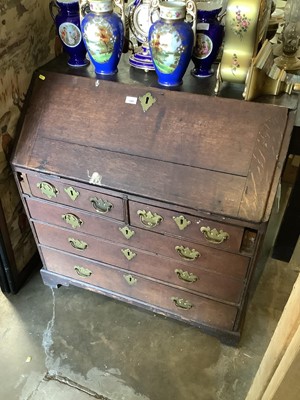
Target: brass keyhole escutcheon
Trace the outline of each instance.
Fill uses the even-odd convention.
[[[147,92],[144,96],[140,96],[139,99],[140,102],[143,110],[145,112],[156,102],[156,98],[154,98],[150,92]]]
[[[47,182],[43,181],[44,182],[37,183],[37,187],[41,190],[42,194],[46,195],[49,199],[54,198],[56,198],[58,193],[59,193],[58,189],[53,185]]]
[[[83,224],[83,222],[80,218],[73,214],[69,213],[65,214],[63,214],[62,217],[63,220],[70,225],[75,229],[79,227]]]
[[[123,275],[124,278],[129,285],[135,285],[137,283],[137,279],[132,276],[133,275],[127,274],[129,275]]]
[[[71,200],[75,201],[79,195],[80,194],[77,190],[70,186],[71,187],[65,188],[64,187],[64,191],[67,193]]]
[[[121,233],[122,233],[125,238],[129,240],[135,233],[134,230],[131,229],[127,226],[123,226],[125,227],[119,228],[119,229]]]
[[[128,248],[126,249],[121,249],[121,251],[128,261],[132,260],[136,255],[136,253],[135,253]]]
[[[173,215],[173,220],[174,220],[179,229],[179,230],[183,230],[192,223],[183,216],[181,215],[176,217],[174,216]]]

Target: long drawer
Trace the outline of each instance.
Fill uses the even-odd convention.
[[[75,237],[87,245],[84,250],[80,250],[73,247],[71,240],[74,239],[70,231],[53,227],[36,222],[35,228],[39,238],[40,244],[98,261],[109,264],[155,279],[180,287],[186,290],[203,294],[220,300],[238,304],[244,291],[244,281],[239,279],[234,279],[225,275],[219,274],[212,271],[206,271],[189,265],[188,267],[184,264],[165,257],[160,256],[134,248],[129,248],[120,244],[114,243],[108,241],[100,240],[95,237],[84,235]]]
[[[149,252],[172,258],[176,261],[185,263],[187,267],[198,267],[212,271],[219,272],[238,279],[244,279],[246,274],[249,261],[248,257],[233,254],[185,241],[180,238],[174,238],[138,228],[127,226],[121,223],[102,217],[94,216],[93,214],[77,210],[75,211],[67,207],[45,202],[39,200],[28,198],[27,202],[31,218],[58,226],[73,229],[73,235],[83,233],[87,233],[104,239],[122,244]],[[90,238],[81,239],[89,243]],[[191,251],[190,255],[185,253]],[[66,217],[70,217],[69,222]]]
[[[156,282],[150,280],[121,270],[117,268],[104,266],[99,263],[43,247],[41,249],[48,270],[67,277],[91,284],[112,292],[137,300],[142,303],[156,307],[161,311],[165,310],[187,321],[191,321],[226,330],[232,330],[238,310],[233,306],[221,303]]]
[[[112,196],[106,193],[104,189],[98,190],[92,190],[92,188],[85,188],[77,186],[72,183],[68,184],[61,181],[43,176],[33,176],[29,174],[27,176],[31,194],[36,197],[41,199],[53,201],[53,202],[66,205],[96,213],[96,214],[105,215],[115,219],[123,221],[124,219],[124,209],[122,197]]]

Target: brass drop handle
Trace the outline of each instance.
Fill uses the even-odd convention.
[[[69,243],[75,248],[75,249],[83,251],[84,250],[88,247],[88,244],[86,242],[76,239],[72,238],[68,238]]]
[[[175,249],[180,256],[182,258],[188,261],[195,261],[200,255],[200,254],[197,250],[182,246],[176,246]]]
[[[78,265],[76,265],[75,264],[74,269],[79,276],[84,277],[88,277],[92,275],[92,271],[88,269]]]
[[[141,223],[146,227],[148,228],[152,228],[157,226],[163,221],[163,217],[156,213],[152,213],[151,211],[142,210],[138,210],[137,213],[140,218]]]
[[[80,227],[83,223],[83,222],[80,218],[73,214],[69,213],[62,215],[62,219],[68,224],[72,226],[73,229]]]
[[[110,202],[101,198],[100,199],[96,197],[93,197],[89,199],[93,207],[97,212],[101,213],[105,213],[110,212],[113,206]]]
[[[178,278],[183,281],[190,283],[193,283],[197,281],[198,280],[198,276],[197,276],[192,273],[187,272],[189,271],[184,271],[181,269],[175,269],[175,272]]]
[[[200,230],[202,234],[203,234],[207,241],[216,244],[220,244],[227,240],[230,237],[228,233],[222,230],[219,230],[219,231],[215,228],[211,229],[208,225],[207,227],[201,227]]]
[[[54,198],[56,198],[59,191],[55,186],[47,182],[43,181],[44,182],[37,183],[37,187],[39,188],[42,193],[42,194],[46,195],[49,199]]]
[[[175,297],[171,297],[171,300],[174,302],[175,306],[181,309],[188,310],[192,308],[193,306],[193,304],[187,300],[181,298]]]

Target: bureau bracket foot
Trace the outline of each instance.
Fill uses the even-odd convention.
[[[40,272],[42,277],[43,283],[51,288],[58,288],[61,286],[69,286],[69,279],[65,277],[57,275],[48,271],[44,269],[41,269]]]

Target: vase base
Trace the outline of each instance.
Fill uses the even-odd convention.
[[[173,87],[177,87],[182,85],[183,81],[181,80],[180,82],[174,83],[162,82],[158,81],[158,83],[159,85],[164,87],[168,87],[172,88]]]
[[[214,70],[213,69],[204,71],[198,70],[195,68],[191,70],[191,73],[194,77],[199,78],[203,78],[210,77],[214,74]]]
[[[104,76],[111,76],[115,75],[118,71],[118,69],[115,70],[110,72],[100,71],[99,72],[95,70],[95,74],[97,75]]]
[[[78,62],[74,63],[70,62],[67,63],[70,67],[75,68],[80,68],[88,66],[90,63],[90,61],[86,59],[86,60],[82,62]]]

